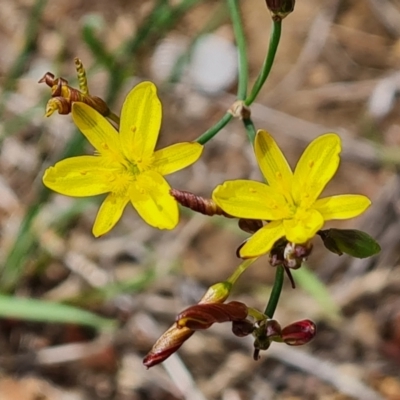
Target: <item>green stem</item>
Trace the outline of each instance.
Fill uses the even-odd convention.
[[[249,106],[254,102],[266,80],[271,70],[275,58],[281,35],[282,20],[277,21],[273,21],[271,34],[268,52],[263,65],[260,73],[253,87],[249,96],[245,100],[245,105]]]
[[[199,143],[203,145],[206,143],[216,135],[220,130],[226,126],[233,117],[233,115],[229,112],[227,112],[218,122],[199,137],[195,140]]]
[[[239,57],[239,78],[237,96],[238,100],[244,100],[247,94],[248,78],[248,66],[246,46],[245,35],[241,19],[239,4],[239,0],[227,0],[233,26],[234,33],[236,41],[238,47]]]
[[[258,259],[256,258],[251,258],[253,259],[248,259],[243,261],[236,269],[233,273],[226,281],[232,284],[233,285],[235,284],[237,280],[246,269]]]
[[[280,266],[277,266],[274,284],[271,292],[269,300],[264,313],[266,315],[270,318],[273,318],[273,316],[277,307],[282,289],[283,285],[284,277],[284,268],[282,265],[278,265]]]
[[[231,16],[234,32],[239,53],[239,77],[237,97],[240,100],[244,100],[247,92],[248,78],[248,64],[247,60],[245,36],[240,16],[239,5],[239,0],[227,0]],[[227,112],[217,123],[196,139],[197,142],[203,145],[213,138],[218,132],[228,124],[233,117],[231,113]]]
[[[255,138],[256,134],[256,130],[253,122],[250,117],[246,119],[243,119],[243,123],[245,127],[248,138],[251,144],[253,145],[254,143]]]

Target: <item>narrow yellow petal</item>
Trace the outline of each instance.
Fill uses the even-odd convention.
[[[110,231],[120,219],[122,215],[123,211],[130,199],[126,196],[121,196],[114,193],[110,193],[106,198],[102,204],[98,212],[92,231],[95,237],[98,237],[103,235]]]
[[[264,130],[258,130],[255,142],[255,153],[260,168],[265,178],[270,186],[284,194],[289,194],[291,191],[293,173],[286,159],[272,136]]]
[[[198,143],[178,143],[157,151],[154,154],[154,160],[151,167],[162,175],[167,175],[182,169],[194,163],[200,156],[203,150],[203,146]]]
[[[43,183],[49,188],[59,193],[70,196],[81,197],[92,196],[109,192],[110,188],[107,178],[109,170],[104,167],[99,156],[79,156],[65,159],[57,163],[52,167],[48,168],[45,172],[43,178]]]
[[[284,220],[283,223],[286,237],[288,241],[293,242],[298,244],[302,244],[313,238],[319,229],[321,229],[324,223],[324,220],[321,214],[317,210],[309,209],[311,210],[303,211],[299,216],[298,214],[295,218]]]
[[[274,221],[269,223],[262,228],[256,232],[250,237],[246,243],[240,250],[240,256],[243,258],[253,258],[258,257],[269,252],[274,244],[277,240],[284,236],[284,231],[282,221]]]
[[[98,152],[105,155],[113,155],[113,157],[121,157],[121,151],[119,146],[118,133],[114,127],[110,124],[106,118],[89,106],[81,102],[73,103],[72,110],[72,115],[74,122],[80,130]]]
[[[121,146],[126,158],[134,162],[138,160],[148,159],[153,154],[160,130],[162,115],[162,110],[160,101],[157,96],[156,86],[152,83],[147,81],[139,84],[132,89],[127,96],[124,102],[121,113],[120,136],[120,140]]]
[[[158,173],[154,171],[148,171],[139,175],[135,186],[130,193],[130,199],[133,206],[146,223],[154,227],[161,229],[173,229],[178,224],[179,216],[177,201],[171,196],[169,192],[171,188],[165,179]]]
[[[233,181],[227,181],[215,188],[212,196],[214,201],[228,214],[239,218],[244,218],[266,220],[276,220],[286,218],[291,214],[285,199],[282,194],[278,193],[265,184],[259,182],[247,180],[235,180]]]
[[[341,143],[340,138],[337,134],[331,133],[320,136],[311,142],[302,155],[295,169],[293,180],[292,193],[295,203],[304,208],[309,208],[319,196],[326,185],[331,179],[336,172],[340,161],[339,156],[341,149]]]
[[[338,195],[320,199],[314,203],[313,208],[320,212],[323,217],[325,221],[335,219],[347,219],[355,217],[361,214],[371,205],[371,201],[365,196],[361,195]]]

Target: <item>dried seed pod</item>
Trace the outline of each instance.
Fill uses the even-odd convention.
[[[205,198],[194,194],[190,192],[176,189],[171,189],[170,193],[175,199],[179,204],[192,210],[209,216],[218,215],[222,215],[226,217],[231,217],[223,211],[212,199]]]

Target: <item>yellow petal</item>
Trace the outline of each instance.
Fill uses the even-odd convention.
[[[134,207],[142,218],[150,225],[160,229],[173,229],[177,224],[179,219],[178,206],[176,200],[171,196],[169,192],[171,188],[164,178],[158,173],[154,171],[148,171],[139,175],[136,182],[136,186],[130,191],[130,199]]]
[[[274,244],[277,240],[284,236],[284,231],[282,221],[274,221],[269,223],[262,228],[256,232],[250,237],[246,243],[240,250],[240,256],[243,258],[253,258],[258,257],[269,252]]]
[[[317,210],[309,209],[311,210],[304,211],[298,214],[295,218],[284,220],[283,224],[287,240],[298,244],[302,244],[313,238],[319,229],[321,229],[324,223],[324,220],[321,214]]]
[[[150,82],[142,82],[136,86],[130,91],[125,100],[121,111],[120,140],[121,146],[126,158],[134,162],[149,158],[153,154],[160,129],[162,116],[161,104],[157,96],[156,86]]]
[[[199,159],[204,147],[198,143],[179,143],[154,152],[154,160],[152,164],[152,168],[159,172],[162,175],[167,175],[182,169],[192,164]]]
[[[65,159],[55,164],[55,166],[48,168],[45,172],[43,178],[43,183],[49,188],[59,193],[70,196],[81,197],[92,196],[109,192],[110,188],[107,179],[109,173],[108,169],[104,167],[99,156],[80,156]]]
[[[313,208],[320,212],[323,217],[325,221],[335,219],[347,219],[355,217],[361,214],[371,205],[371,201],[365,196],[359,195],[338,195],[317,200],[314,204]]]
[[[247,180],[235,180],[233,181],[227,181],[215,188],[212,196],[214,201],[228,214],[239,218],[244,218],[266,220],[276,220],[286,218],[291,214],[285,199],[282,194],[278,193],[265,184],[259,182]]]
[[[312,141],[306,149],[300,159],[296,167],[293,178],[292,194],[293,198],[297,205],[305,208],[309,208],[319,196],[326,185],[331,179],[336,172],[340,161],[339,156],[341,149],[341,142],[339,136],[333,133],[329,133],[321,136]]]
[[[73,104],[72,109],[72,115],[74,122],[80,130],[98,152],[105,155],[111,155],[115,158],[119,158],[122,156],[121,151],[119,146],[118,133],[114,127],[108,122],[108,120],[92,108],[84,103],[78,102]]]
[[[95,237],[98,237],[103,235],[110,231],[120,219],[122,215],[123,211],[130,199],[126,196],[121,196],[114,193],[110,193],[106,198],[102,204],[98,212],[92,231]]]
[[[260,168],[265,178],[270,186],[284,194],[289,194],[291,190],[293,173],[286,159],[272,136],[264,130],[258,130],[255,142],[255,153]]]

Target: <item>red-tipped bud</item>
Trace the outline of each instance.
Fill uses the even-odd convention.
[[[243,303],[235,301],[225,304],[215,303],[203,304],[199,304],[189,307],[178,315],[176,319],[176,323],[178,327],[185,327],[194,330],[201,330],[208,329],[212,324],[230,321],[240,321],[246,319],[248,312],[247,306]]]
[[[185,341],[191,337],[194,332],[191,329],[183,327],[178,328],[176,324],[174,324],[159,338],[150,351],[143,360],[143,364],[148,368],[149,368],[162,362],[168,358],[172,354],[178,350]]]
[[[250,321],[246,319],[242,321],[233,321],[232,324],[232,331],[235,336],[242,337],[248,336],[249,334],[253,333],[254,329],[255,329],[254,324]]]
[[[223,303],[228,297],[233,286],[231,282],[225,281],[224,282],[220,282],[215,284],[208,288],[208,289],[199,302],[199,304],[214,303]]]
[[[205,198],[201,196],[196,195],[190,192],[176,189],[171,189],[170,193],[175,199],[179,204],[192,210],[199,213],[210,216],[217,215],[222,215],[227,217],[231,217],[223,211],[212,199]]]
[[[287,344],[293,346],[298,346],[306,344],[314,338],[316,334],[316,326],[314,322],[310,320],[302,320],[293,323],[289,325],[282,329],[282,340]]]

